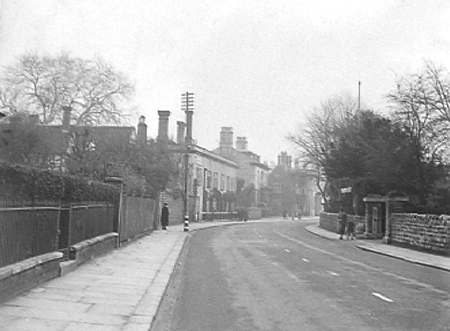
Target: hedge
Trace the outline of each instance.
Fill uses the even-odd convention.
[[[16,200],[25,200],[34,203],[41,201],[48,200],[56,202],[66,203],[88,201],[102,201],[114,203],[119,197],[119,188],[113,185],[99,182],[91,181],[81,177],[72,176],[59,172],[44,170],[17,165],[12,165],[5,163],[0,163],[0,198]]]

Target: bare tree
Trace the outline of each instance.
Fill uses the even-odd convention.
[[[72,119],[78,124],[89,125],[115,123],[120,123],[128,113],[127,104],[134,92],[134,88],[124,75],[116,71],[110,66],[101,60],[87,60],[65,54],[55,57],[45,56],[41,57],[36,54],[21,56],[15,64],[5,67],[0,96],[0,108],[9,113],[25,112],[39,114],[39,121],[44,124],[50,124],[60,121],[62,116],[61,110],[63,106],[69,106],[73,108]]]
[[[318,188],[327,207],[329,202],[329,192],[336,192],[338,183],[330,181],[330,177],[320,175],[326,174],[332,150],[339,142],[342,129],[346,123],[353,120],[357,107],[357,101],[349,95],[341,95],[332,98],[322,103],[320,108],[314,109],[313,113],[306,118],[306,123],[297,134],[292,134],[288,136],[288,140],[295,144],[299,149],[301,154],[300,156],[306,166],[311,166],[319,172],[316,183]]]
[[[429,159],[434,160],[443,154],[449,142],[448,135],[450,131],[450,76],[447,70],[441,67],[437,67],[430,62],[426,62],[425,67],[422,73],[405,76],[398,80],[397,85],[397,89],[388,95],[388,99],[392,105],[392,111],[394,119],[403,125],[412,135],[418,139],[417,144],[420,144],[422,155]]]

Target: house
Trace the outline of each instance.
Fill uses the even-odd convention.
[[[10,143],[16,134],[25,134],[33,131],[39,139],[44,143],[41,150],[39,150],[42,165],[51,170],[66,171],[71,165],[69,159],[73,160],[82,155],[86,155],[86,152],[102,149],[104,153],[116,154],[122,148],[127,148],[130,142],[136,140],[136,131],[134,127],[112,126],[95,126],[71,125],[71,107],[63,107],[62,125],[39,125],[39,119],[37,114],[32,114],[27,116],[19,115],[8,116],[2,119],[0,124],[4,139],[3,143]],[[21,145],[22,148],[28,148],[32,146],[32,141],[28,141],[31,145],[29,146]],[[29,140],[33,138],[31,134]],[[37,149],[42,146],[36,146]]]
[[[178,154],[178,159],[181,175],[178,179],[178,188],[184,192],[185,181],[184,180],[184,173],[187,154],[188,160],[188,171],[187,190],[188,196],[187,207],[190,220],[198,220],[209,219],[234,212],[236,208],[235,199],[235,195],[237,184],[237,180],[238,164],[232,160],[200,146],[197,143],[192,137],[192,112],[189,113],[188,124],[181,121],[177,121],[177,136],[175,142],[170,140],[168,136],[168,128],[170,111],[158,111],[159,118],[158,135],[158,141],[167,142],[175,155]],[[184,213],[179,210],[185,208],[180,206],[178,202],[172,200],[169,204],[172,206],[171,210],[181,219]],[[168,199],[167,195],[163,199]]]
[[[285,152],[281,152],[278,156],[278,161],[277,166],[273,169],[269,175],[270,198],[269,207],[271,214],[276,215],[281,215],[285,212],[291,215],[296,215],[300,212],[304,216],[314,215],[318,215],[322,209],[321,201],[321,197],[317,187],[317,172],[306,169],[302,169],[297,161],[292,166],[292,157]]]
[[[239,168],[238,167],[237,177],[242,181],[241,185],[245,188],[251,188],[252,192],[251,202],[251,206],[257,207],[264,201],[263,194],[264,190],[268,185],[268,174],[270,167],[266,164],[261,162],[260,156],[248,149],[247,137],[236,137],[236,148],[233,144],[233,127],[222,127],[220,134],[220,143],[218,148],[214,149],[214,152],[236,162]]]

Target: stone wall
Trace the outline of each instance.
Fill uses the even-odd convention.
[[[450,233],[450,216],[446,215],[410,214],[400,213],[402,214],[392,214],[391,219],[391,237],[392,243],[414,247],[434,252],[450,254],[450,241],[449,237]]]
[[[339,223],[338,214],[334,213],[330,213],[322,212],[319,217],[319,226],[324,229],[334,232],[338,233],[339,231]]]
[[[321,212],[319,219],[319,226],[327,230],[337,233],[339,233],[339,218],[337,213],[331,213]],[[358,234],[364,232],[365,218],[364,216],[348,215],[348,220],[352,220],[355,225],[355,232]]]

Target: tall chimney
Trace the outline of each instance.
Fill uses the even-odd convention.
[[[236,149],[239,150],[247,150],[247,142],[246,137],[237,137],[236,144]]]
[[[164,110],[159,110],[158,112],[159,118],[159,122],[158,135],[157,139],[158,141],[163,140],[168,140],[168,130],[170,111]]]
[[[137,130],[137,140],[142,143],[145,144],[147,141],[147,126],[145,122],[145,116],[140,116]]]
[[[220,133],[220,140],[219,147],[224,148],[232,148],[233,146],[233,128],[231,127],[222,127],[222,131]]]
[[[185,132],[186,124],[182,121],[177,121],[177,143],[181,145],[182,144],[184,144],[185,140]]]
[[[186,141],[187,145],[191,145],[192,143],[192,136],[193,118],[193,111],[187,111],[187,130]]]
[[[62,126],[63,131],[69,131],[71,116],[72,108],[68,106],[63,106],[62,109],[63,111]]]

